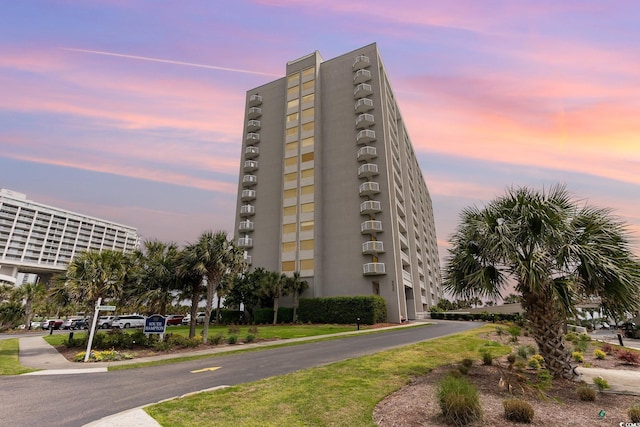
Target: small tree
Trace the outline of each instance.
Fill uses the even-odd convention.
[[[292,276],[287,278],[286,285],[287,290],[293,294],[293,323],[297,322],[297,311],[299,303],[299,296],[309,287],[308,282],[300,279],[300,274],[297,270]]]
[[[267,272],[263,277],[261,285],[262,291],[265,296],[273,299],[273,304],[274,314],[273,325],[277,324],[277,317],[279,305],[279,299],[287,294],[287,289],[284,287],[287,282],[287,276],[283,274],[283,276],[276,272]]]

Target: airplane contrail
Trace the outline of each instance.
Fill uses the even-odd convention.
[[[279,76],[276,74],[250,70],[238,69],[224,67],[209,65],[192,63],[156,58],[123,54],[117,53],[74,48],[69,48],[63,47],[60,49],[71,51],[118,57],[124,58],[141,60],[179,65],[203,68],[225,71],[241,73],[271,76]]]

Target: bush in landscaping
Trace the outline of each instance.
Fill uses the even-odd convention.
[[[534,410],[532,406],[527,402],[520,399],[512,398],[513,399],[508,399],[503,402],[505,412],[505,416],[507,420],[515,422],[526,423],[531,423],[533,419],[534,415]]]
[[[238,340],[238,339],[237,335],[232,334],[227,337],[227,340],[228,344],[237,344]]]
[[[577,351],[573,351],[575,352],[572,352],[572,357],[574,361],[579,362],[583,362],[584,360],[584,356],[581,352]]]
[[[512,365],[516,362],[517,358],[517,355],[514,353],[510,353],[507,357],[507,361],[508,361],[510,365]]]
[[[604,343],[602,346],[602,352],[603,350],[606,354],[610,355],[614,353],[614,349],[612,345],[608,343]]]
[[[580,385],[576,390],[578,396],[581,401],[594,401],[596,397],[596,391],[588,386],[586,385]]]
[[[245,342],[250,343],[255,341],[255,337],[254,335],[249,333],[249,335],[248,333],[245,339]]]
[[[236,335],[240,333],[240,328],[239,326],[235,324],[231,324],[228,328],[228,333],[231,334],[236,334]]]
[[[594,376],[593,381],[599,391],[601,392],[606,389],[607,389],[611,388],[607,381],[603,378],[599,376],[600,377],[595,377]]]
[[[528,367],[535,370],[539,370],[541,367],[539,360],[533,357],[531,357],[527,362]]]
[[[493,356],[490,350],[486,349],[482,349],[480,353],[481,353],[482,361],[483,361],[483,365],[487,366],[491,366],[493,363]]]
[[[542,390],[546,390],[550,388],[552,385],[552,381],[553,379],[551,374],[547,369],[543,369],[539,371],[538,370],[537,377],[537,387]]]
[[[248,333],[249,333],[255,336],[258,336],[258,329],[257,325],[251,325],[248,329]]]
[[[517,326],[512,326],[508,328],[508,331],[511,336],[511,340],[513,343],[517,343],[518,341],[518,337],[521,336],[521,328]]]
[[[594,351],[594,355],[597,359],[602,360],[604,360],[606,356],[606,353],[603,351],[599,349],[597,349]]]
[[[222,325],[237,324],[241,324],[245,323],[244,314],[242,311],[227,309],[220,309],[220,314],[219,323]]]
[[[465,425],[476,420],[481,419],[482,413],[477,390],[465,377],[457,378],[448,374],[438,385],[437,396],[442,413],[446,422],[456,425]]]
[[[353,324],[359,318],[361,324],[372,324],[386,322],[387,318],[387,312],[386,303],[383,298],[377,295],[369,296],[336,297],[322,298],[304,298],[300,299],[298,314],[301,322],[322,323]]]
[[[517,355],[523,359],[528,359],[528,357],[536,353],[536,348],[532,345],[528,345],[524,346],[519,346],[517,350]]]
[[[568,333],[564,335],[564,340],[570,342],[577,342],[578,340],[578,334],[574,332],[568,332]]]
[[[616,358],[627,364],[631,364],[636,365],[640,364],[640,358],[639,354],[633,351],[621,349],[616,353]]]
[[[633,406],[628,409],[627,413],[631,422],[636,423],[640,423],[640,405],[638,404],[634,404]]]

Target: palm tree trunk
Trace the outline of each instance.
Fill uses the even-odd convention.
[[[294,290],[293,299],[293,323],[296,323],[297,321],[297,317],[298,299],[299,298],[298,291],[296,290]]]
[[[277,323],[277,319],[279,304],[279,297],[275,297],[274,300],[274,314],[273,325],[276,325]]]
[[[215,320],[216,325],[219,325],[220,321],[220,314],[221,298],[219,294],[217,296],[216,319],[216,322]]]
[[[191,318],[190,323],[190,327],[189,338],[195,338],[196,326],[197,310],[199,301],[198,300],[197,292],[194,291],[191,297],[191,301],[192,301],[190,309],[190,314]]]

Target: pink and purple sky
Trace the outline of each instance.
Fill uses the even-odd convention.
[[[561,182],[580,200],[612,208],[634,232],[636,253],[640,253],[640,53],[639,1],[532,0],[528,1],[309,0],[211,1],[40,0],[4,2],[0,20],[0,187],[24,193],[32,200],[136,227],[143,239],[157,239],[185,244],[207,229],[233,231],[235,202],[246,91],[284,75],[286,62],[318,50],[326,60],[377,41],[433,200],[441,258],[463,207],[483,204],[515,185],[542,189]]]

